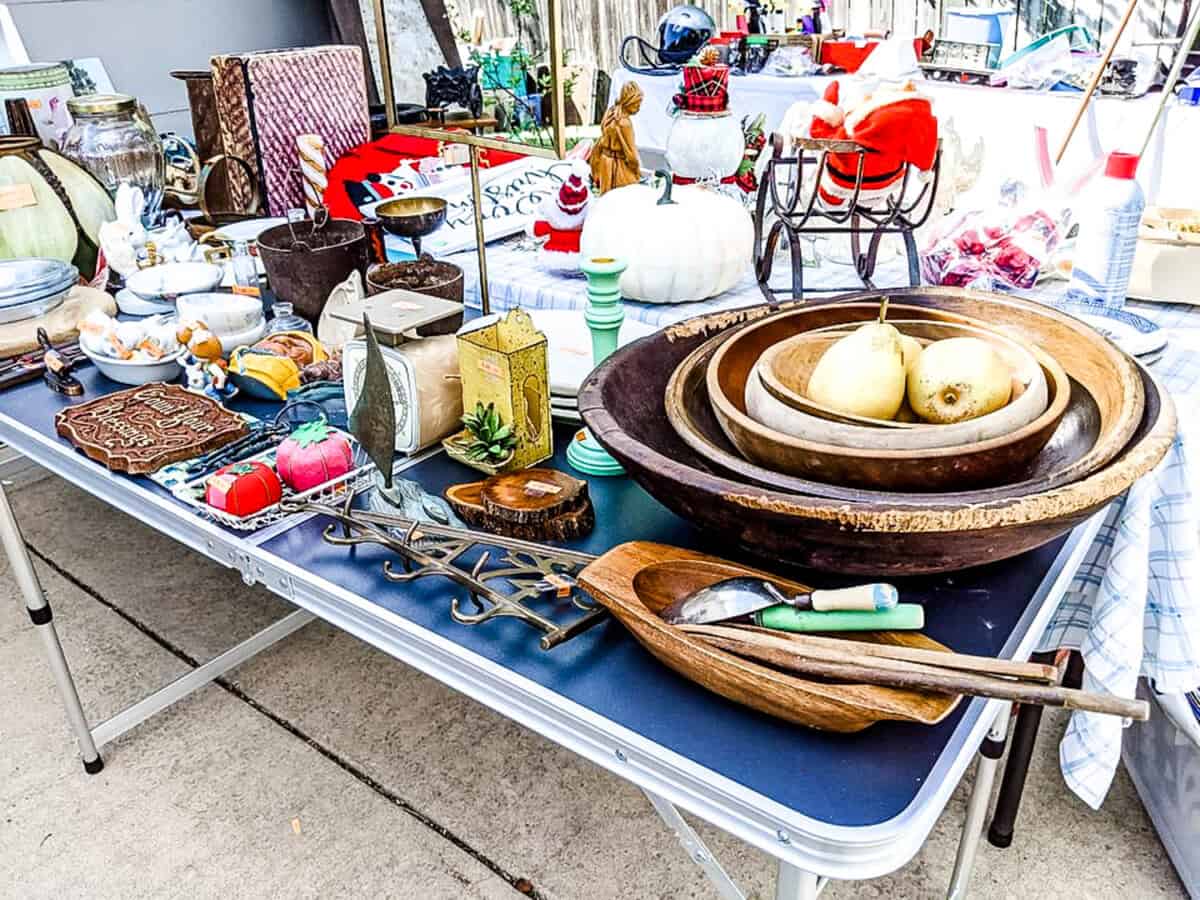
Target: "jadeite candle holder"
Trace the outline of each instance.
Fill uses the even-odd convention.
[[[588,301],[585,312],[585,320],[591,333],[594,365],[598,365],[616,349],[620,330],[625,315],[618,280],[628,265],[624,261],[611,258],[584,259],[581,268],[587,279]],[[566,455],[571,466],[582,473],[599,476],[615,476],[624,474],[623,468],[595,439],[587,428],[582,428],[574,435]]]

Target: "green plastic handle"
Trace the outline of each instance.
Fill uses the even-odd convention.
[[[766,608],[755,614],[754,624],[771,629],[801,633],[820,632],[900,630],[920,630],[924,625],[924,607],[918,604],[901,603],[889,610],[875,612],[859,611],[840,611],[820,612],[796,609],[782,604]]]

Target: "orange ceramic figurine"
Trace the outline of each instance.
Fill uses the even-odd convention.
[[[636,83],[629,82],[622,87],[618,100],[605,112],[601,124],[601,135],[593,148],[590,159],[591,172],[596,192],[602,195],[612,189],[636,183],[640,180],[640,160],[635,141],[631,117],[640,110],[644,93]]]

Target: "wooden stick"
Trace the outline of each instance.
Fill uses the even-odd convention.
[[[1156,128],[1167,103],[1172,96],[1191,48],[1200,34],[1200,7],[1193,15],[1185,36],[1181,41],[1158,102],[1156,106],[1156,110],[1146,134],[1139,155],[1144,157],[1148,149]]]
[[[974,674],[949,672],[936,674],[897,671],[859,662],[852,652],[843,652],[843,661],[836,662],[816,659],[797,651],[788,639],[737,629],[728,629],[719,635],[697,634],[698,638],[712,646],[793,672],[844,681],[914,690],[1002,699],[1033,705],[1051,706],[1118,716],[1144,721],[1149,719],[1149,706],[1146,702],[1052,686],[1037,685]]]
[[[1070,142],[1094,94],[1120,39],[1136,8],[1138,0],[1129,0],[1127,7],[1097,68],[1078,106],[1073,119],[1061,144],[1055,159],[1055,164],[1061,163]]]
[[[773,630],[741,625],[719,625],[715,626],[683,626],[688,632],[699,634],[726,633],[729,629],[762,634],[786,640],[800,652],[818,659],[840,661],[848,650],[854,657],[871,657],[871,666],[886,660],[911,665],[919,665],[924,669],[965,671],[997,677],[1014,678],[1022,681],[1050,685],[1059,684],[1060,672],[1055,666],[888,644],[878,644],[861,641],[848,642],[844,639],[794,633],[783,633]],[[713,628],[721,630],[717,632],[705,630]]]

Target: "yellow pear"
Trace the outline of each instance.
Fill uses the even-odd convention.
[[[923,349],[907,379],[907,397],[912,410],[924,421],[937,424],[949,424],[975,418],[997,410],[1009,402],[1012,390],[1012,371],[992,345],[980,338],[962,337],[936,341]]]
[[[900,336],[903,359],[906,374],[911,372],[922,350],[920,342],[915,338],[909,335],[900,334]]]
[[[886,419],[894,418],[904,399],[906,381],[901,336],[896,328],[881,321],[875,321],[861,326],[829,347],[818,361],[811,374],[807,389],[808,396],[815,402],[847,414]]]

